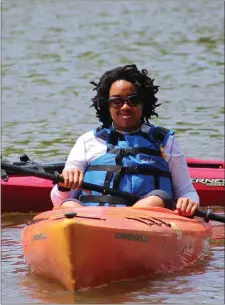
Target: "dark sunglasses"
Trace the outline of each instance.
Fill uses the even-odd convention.
[[[118,109],[122,108],[122,106],[126,103],[131,107],[136,107],[140,105],[141,103],[136,94],[133,94],[125,98],[123,98],[119,96],[115,96],[108,99],[109,105],[111,108]]]

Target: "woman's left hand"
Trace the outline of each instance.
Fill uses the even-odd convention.
[[[198,208],[198,203],[188,198],[180,198],[177,200],[176,209],[177,213],[182,216],[192,216]]]

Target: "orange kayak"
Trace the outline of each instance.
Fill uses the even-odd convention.
[[[107,284],[113,281],[119,281],[147,276],[157,272],[169,272],[183,267],[190,264],[203,257],[208,250],[212,229],[210,224],[199,218],[191,219],[179,216],[173,212],[163,208],[140,209],[129,207],[118,208],[114,207],[84,207],[80,208],[59,208],[39,214],[25,227],[22,233],[22,241],[25,259],[32,272],[59,283],[67,290],[73,291]]]

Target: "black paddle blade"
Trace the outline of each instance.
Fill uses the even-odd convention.
[[[53,174],[48,173],[43,170],[44,171],[33,170],[35,169],[24,166],[20,166],[8,163],[8,162],[1,161],[1,169],[5,171],[7,174],[7,171],[9,171],[23,175],[35,176],[41,178],[45,179],[50,180],[55,184],[59,182],[63,182],[64,181],[63,177],[60,176],[58,172],[54,172]]]

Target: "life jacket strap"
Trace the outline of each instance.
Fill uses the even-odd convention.
[[[102,171],[113,172],[117,172],[121,170],[123,173],[124,174],[140,174],[157,176],[166,177],[171,177],[171,176],[170,172],[164,171],[158,169],[152,168],[134,167],[123,167],[119,165],[90,165],[87,169],[86,171]]]
[[[157,156],[161,156],[161,151],[158,149],[151,149],[143,147],[134,147],[130,148],[108,148],[107,152],[109,153],[116,154],[115,160],[117,165],[122,165],[122,161],[124,156],[131,155],[136,155],[141,153],[149,155]]]
[[[125,141],[124,135],[114,130],[111,130],[111,131],[108,138],[108,144],[110,144],[114,146],[115,145],[117,145],[119,140],[121,141]]]
[[[106,202],[107,203],[112,206],[118,204],[123,204],[127,206],[130,206],[134,204],[132,203],[131,203],[127,200],[116,196],[104,195],[81,195],[78,199],[84,203],[96,202],[99,203],[99,206],[103,206]]]
[[[114,145],[112,146],[117,145],[119,140],[124,141],[124,135],[120,133],[115,130],[110,130],[110,131],[108,134],[107,131],[101,126],[96,129],[95,135],[104,141],[105,141],[109,144]]]
[[[161,156],[161,153],[159,149],[152,149],[144,147],[133,147],[131,148],[109,148],[107,151],[107,153],[118,154],[121,150],[121,154],[122,152],[123,156],[130,155],[136,155],[141,153],[144,154],[156,156]]]
[[[154,176],[154,179],[155,189],[159,189],[160,187],[159,181],[159,177],[158,176]]]
[[[126,174],[140,174],[149,175],[153,176],[154,179],[155,189],[159,189],[160,188],[159,181],[159,177],[167,177],[171,179],[171,175],[169,172],[165,172],[157,169],[141,168],[126,168],[122,167],[119,171],[117,171],[114,177],[113,186],[114,189],[119,189],[120,182],[122,177]]]
[[[114,177],[113,186],[114,189],[119,189],[121,179],[125,174],[125,168],[122,167],[119,171],[117,171]]]
[[[110,182],[113,176],[113,171],[107,171],[104,183],[104,187],[110,187]]]

